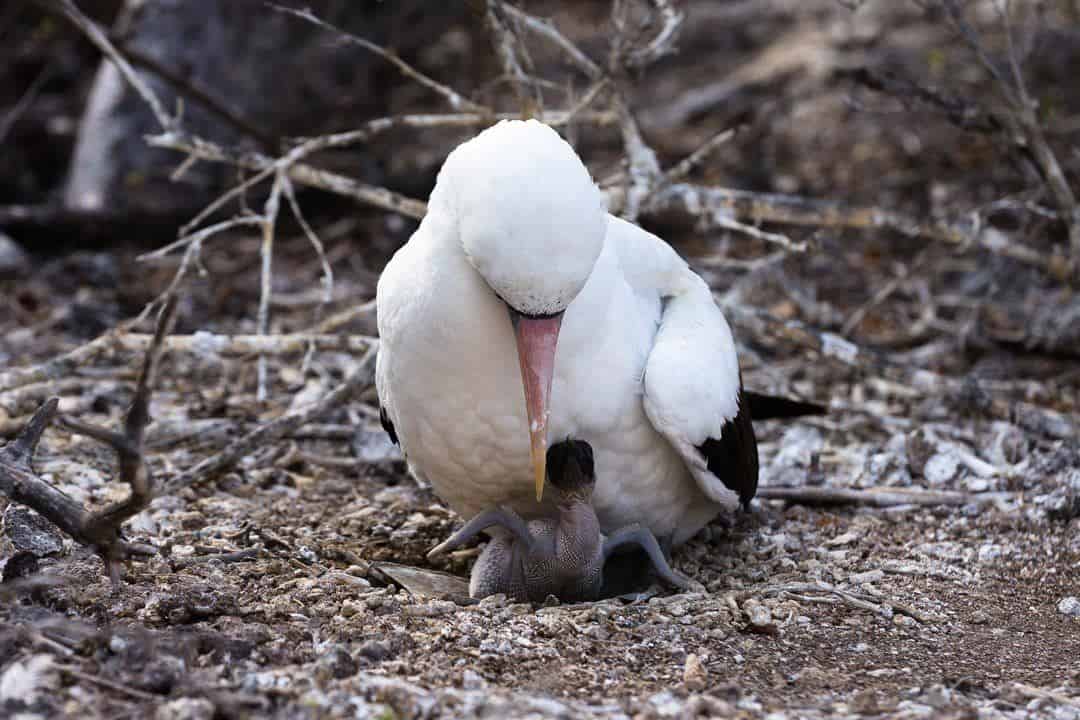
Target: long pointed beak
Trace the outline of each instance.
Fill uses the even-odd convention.
[[[531,464],[533,469],[537,501],[542,500],[546,471],[547,429],[549,405],[557,342],[563,314],[539,317],[524,316],[511,309],[510,313],[514,328],[529,426]]]

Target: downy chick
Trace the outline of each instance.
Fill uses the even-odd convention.
[[[525,521],[510,508],[502,507],[481,512],[428,554],[430,560],[464,544],[486,529],[492,538],[474,565],[470,582],[470,595],[476,599],[501,592],[513,600],[541,602],[550,594],[565,602],[590,601],[598,598],[602,587],[604,562],[616,550],[627,545],[638,544],[649,558],[659,578],[672,586],[685,590],[700,589],[700,585],[670,567],[656,539],[648,529],[636,524],[623,527],[606,537],[601,534],[599,522],[591,503],[595,480],[592,448],[587,442],[569,439],[548,448],[546,461],[549,485],[555,492],[557,511],[556,517]]]

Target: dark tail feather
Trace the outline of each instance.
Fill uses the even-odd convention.
[[[827,413],[827,407],[815,403],[762,394],[744,390],[743,396],[748,402],[752,420],[761,420],[791,418],[812,415],[823,415]]]

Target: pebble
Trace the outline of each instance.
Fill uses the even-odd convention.
[[[16,551],[28,552],[39,558],[58,553],[63,549],[63,537],[55,527],[37,513],[24,506],[12,503],[2,515],[3,534],[10,540]]]
[[[30,265],[30,259],[26,252],[8,236],[0,231],[0,275],[15,275],[26,271]]]
[[[690,653],[686,657],[683,670],[683,681],[689,691],[696,692],[703,691],[707,683],[708,674],[698,655],[694,653]]]
[[[947,451],[939,452],[931,456],[923,469],[923,474],[929,485],[933,487],[940,487],[945,486],[949,483],[958,475],[962,462],[957,452]]]
[[[390,659],[394,656],[393,650],[386,644],[382,642],[373,640],[369,640],[361,645],[358,650],[360,656],[372,662],[379,662]]]
[[[119,635],[112,635],[109,641],[109,650],[115,654],[123,654],[128,648],[130,643],[123,637]]]
[[[451,614],[457,610],[457,605],[450,601],[441,601],[437,600],[423,604],[404,608],[404,614],[413,617],[439,617]]]
[[[465,669],[462,675],[462,688],[466,690],[479,690],[485,688],[487,684],[483,677],[471,669]]]
[[[333,645],[323,651],[322,655],[318,658],[315,671],[316,675],[324,679],[334,678],[339,680],[355,675],[358,670],[358,665],[343,645]]]
[[[853,585],[859,585],[878,582],[884,578],[884,572],[881,570],[873,570],[854,574],[848,577],[848,582]]]
[[[366,605],[363,601],[359,601],[350,598],[343,601],[340,611],[341,615],[347,618],[352,617],[358,614],[362,614],[366,609]]]
[[[859,533],[852,531],[848,531],[829,540],[825,544],[830,547],[839,547],[855,543],[859,538]]]
[[[1074,596],[1068,596],[1061,599],[1057,606],[1058,611],[1066,616],[1075,617],[1080,617],[1080,599]]]
[[[168,702],[158,707],[154,717],[158,720],[211,720],[215,713],[215,707],[212,702],[204,698],[179,698]]]
[[[771,614],[768,608],[756,600],[750,599],[745,602],[742,609],[746,614],[751,625],[757,627],[766,627],[771,625],[772,619]]]
[[[1000,560],[1003,554],[1003,550],[1000,545],[988,543],[981,546],[978,551],[978,562],[981,564],[993,564]]]

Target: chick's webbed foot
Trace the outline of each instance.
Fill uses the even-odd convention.
[[[636,524],[632,524],[619,529],[610,534],[604,541],[603,548],[603,554],[605,559],[621,546],[635,544],[641,547],[649,558],[659,578],[667,584],[685,591],[705,592],[705,588],[702,584],[673,569],[652,532],[646,528]]]

